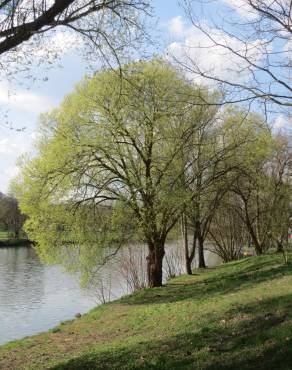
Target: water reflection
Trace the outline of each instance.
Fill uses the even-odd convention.
[[[0,342],[1,344],[14,339],[44,331],[57,325],[60,321],[72,318],[78,312],[86,312],[97,304],[89,293],[80,289],[78,279],[70,275],[65,274],[59,266],[45,266],[41,264],[33,249],[24,247],[22,248],[0,248]]]
[[[78,276],[65,274],[60,266],[44,266],[39,260],[33,249],[24,247],[12,248],[0,248],[0,344],[50,329],[64,320],[72,319],[77,312],[83,313],[102,302],[112,300],[132,291],[136,284],[146,285],[146,265],[145,260],[147,252],[146,248],[140,245],[133,245],[123,250],[100,271],[99,276],[89,290],[82,290],[79,285]],[[184,270],[183,253],[180,242],[167,244],[166,256],[164,260],[164,277],[181,274]],[[209,267],[219,264],[218,257],[206,251],[206,261]]]

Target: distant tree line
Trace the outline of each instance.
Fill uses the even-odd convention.
[[[16,239],[20,239],[20,233],[22,229],[25,220],[25,216],[20,211],[17,199],[14,196],[6,195],[0,192],[0,227],[1,231],[7,231],[9,237]]]

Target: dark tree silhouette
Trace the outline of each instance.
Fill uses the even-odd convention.
[[[71,30],[76,31],[80,33],[96,45],[100,45],[101,39],[110,46],[111,39],[109,31],[117,30],[121,27],[124,31],[128,31],[127,37],[135,29],[141,29],[141,25],[138,20],[138,14],[142,12],[146,12],[148,8],[148,2],[143,0],[130,0],[128,1],[118,0],[34,0],[30,1],[24,0],[5,0],[0,2],[0,55],[21,45],[24,41],[41,36],[46,32],[61,26],[65,26]],[[120,41],[124,38],[121,36]]]

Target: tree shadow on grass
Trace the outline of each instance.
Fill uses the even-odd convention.
[[[179,369],[222,370],[287,370],[292,368],[292,337],[286,335],[292,328],[292,294],[280,297],[266,300],[259,303],[247,305],[236,305],[222,317],[208,326],[196,331],[188,331],[163,340],[144,341],[128,347],[114,347],[110,351],[96,352],[92,351],[85,355],[73,359],[64,364],[51,368],[51,370],[101,369],[106,370],[122,369],[126,370],[141,369],[157,369],[164,370]]]
[[[271,259],[265,259],[261,262],[257,261],[255,264],[248,262],[240,261],[241,266],[239,271],[234,268],[235,264],[231,265],[230,269],[227,268],[215,270],[213,275],[196,281],[191,278],[189,282],[181,281],[167,284],[162,288],[146,289],[124,297],[118,302],[124,304],[134,304],[134,305],[167,303],[189,299],[196,300],[201,300],[208,298],[219,296],[229,293],[234,293],[244,288],[251,287],[259,283],[284,276],[292,274],[292,264],[285,264],[275,265],[275,261]]]

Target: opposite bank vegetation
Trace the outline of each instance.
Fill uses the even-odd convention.
[[[78,319],[64,323],[46,333],[12,342],[0,348],[0,368],[5,370],[14,369],[148,369],[266,369],[290,369],[292,358],[292,315],[291,311],[292,297],[292,265],[283,263],[282,256],[276,253],[257,257],[252,257],[233,262],[209,270],[200,270],[192,276],[184,275],[171,280],[164,287],[141,290],[114,302],[101,305]]]

